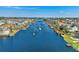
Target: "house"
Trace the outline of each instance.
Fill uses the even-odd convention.
[[[75,26],[71,27],[71,25],[69,28],[69,32],[73,32],[78,31],[78,28]]]
[[[0,20],[0,25],[4,24],[4,21],[2,20]]]
[[[10,29],[9,29],[6,27],[0,27],[0,36],[8,36],[10,33]]]
[[[67,25],[65,22],[65,20],[59,20],[58,22],[59,26],[63,26],[61,25],[65,26]]]

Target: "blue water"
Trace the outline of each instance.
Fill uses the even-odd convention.
[[[55,33],[57,32],[55,32],[51,29],[50,29],[46,23],[42,20],[39,20],[37,21],[29,26],[30,27],[25,30],[22,30],[17,33],[16,34],[14,37],[10,37],[4,40],[2,39],[0,39],[0,51],[15,51],[20,52],[18,51],[22,52],[24,51],[25,52],[71,52],[75,51],[71,48],[66,47],[65,44],[67,43],[63,40],[64,39]],[[39,30],[39,28],[40,26],[42,30]],[[35,35],[32,34],[35,33]]]

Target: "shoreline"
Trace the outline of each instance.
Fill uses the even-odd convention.
[[[9,31],[5,33],[6,32],[2,32],[5,34],[3,36],[1,33],[0,37],[7,37],[15,36],[17,32],[18,32],[22,30],[26,30],[29,26],[30,24],[34,22],[34,20],[32,20],[29,24],[25,24],[20,26],[18,29],[14,29],[10,30]],[[15,28],[16,28],[16,27],[15,26]],[[0,38],[0,39],[1,39],[2,38]]]
[[[60,32],[56,30],[55,30],[53,26],[47,22],[46,22],[50,28],[54,30],[55,33],[56,31],[56,34],[62,37],[64,37],[62,38],[66,41],[65,42],[69,43],[65,45],[68,47],[67,45],[70,44],[69,47],[74,48],[72,49],[76,49],[74,50],[79,52],[79,43],[75,42],[74,44],[74,40],[70,38],[71,37],[66,34]],[[71,46],[70,47],[70,45],[71,45]]]

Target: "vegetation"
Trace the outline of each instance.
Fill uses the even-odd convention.
[[[0,20],[4,19],[4,17],[0,17]]]
[[[78,49],[79,47],[79,43],[73,42],[75,41],[70,38],[72,35],[73,34],[66,34],[64,35],[63,36],[65,41],[69,43],[71,43],[73,48]]]

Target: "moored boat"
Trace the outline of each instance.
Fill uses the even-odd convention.
[[[66,45],[67,47],[71,47],[73,46],[69,43],[67,43]]]

